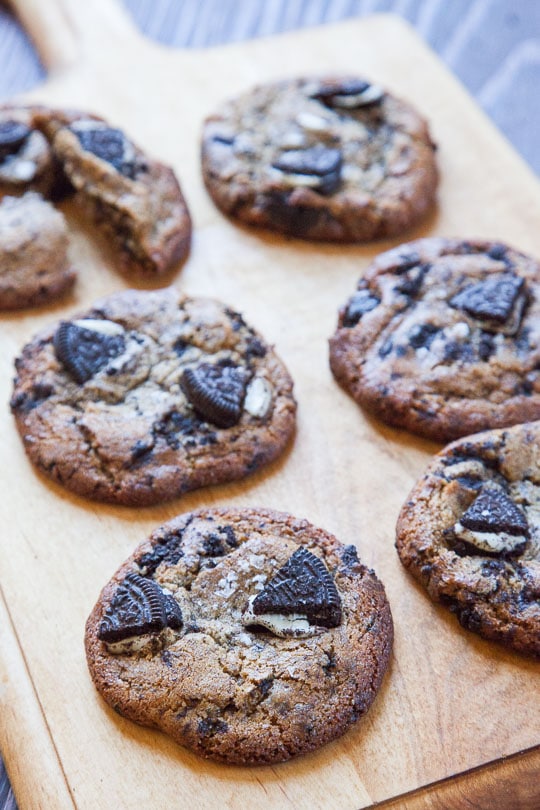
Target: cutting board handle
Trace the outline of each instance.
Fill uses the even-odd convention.
[[[35,45],[46,69],[50,72],[60,71],[76,62],[99,59],[99,54],[106,48],[113,48],[121,40],[142,38],[129,16],[118,0],[10,0],[10,4]]]

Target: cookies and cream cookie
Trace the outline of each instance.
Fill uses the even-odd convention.
[[[240,314],[211,299],[189,298],[172,287],[155,292],[124,291],[96,302],[92,308],[45,330],[26,346],[16,362],[17,371],[11,405],[27,454],[37,467],[75,493],[100,500],[132,505],[157,503],[201,486],[239,479],[271,461],[283,451],[294,431],[296,407],[290,375],[271,347],[246,323]]]
[[[403,565],[423,584],[432,599],[441,603],[455,613],[463,627],[520,652],[540,657],[540,421],[501,430],[489,431],[467,437],[453,443],[436,456],[407,499],[398,520],[396,545]]]
[[[356,291],[340,311],[337,330],[330,341],[330,363],[334,376],[361,406],[388,423],[441,442],[489,428],[501,427],[540,418],[540,266],[536,260],[498,242],[433,238],[407,243],[377,256],[359,282]]]
[[[401,233],[422,218],[434,205],[437,176],[433,145],[425,121],[411,106],[379,87],[355,76],[287,80],[259,86],[228,102],[205,121],[202,142],[202,165],[205,184],[214,201],[222,211],[248,224],[262,226],[306,239],[346,242],[359,242]]]
[[[144,725],[157,727],[200,755],[228,763],[251,764],[275,763],[317,748],[340,735],[371,707],[389,661],[393,634],[391,612],[378,577],[359,561],[355,546],[343,546],[332,535],[303,520],[265,509],[202,509],[178,517],[156,530],[125,562],[104,589],[86,624],[85,644],[90,673],[102,697],[120,714]]]

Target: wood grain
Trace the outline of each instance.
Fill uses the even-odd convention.
[[[143,40],[111,0],[81,4],[75,0],[19,0],[21,16],[36,13],[34,37],[55,70],[48,83],[32,96],[47,103],[92,109],[123,127],[146,148],[178,169],[197,227],[191,256],[176,281],[187,293],[217,296],[239,308],[275,345],[294,376],[299,407],[298,436],[288,456],[244,483],[208,489],[159,508],[130,510],[87,503],[45,480],[29,466],[7,409],[2,413],[1,447],[4,460],[0,581],[14,631],[1,682],[9,684],[9,712],[1,711],[0,738],[15,791],[27,808],[67,805],[62,779],[76,808],[168,806],[220,807],[360,808],[384,801],[535,746],[540,722],[536,665],[463,631],[445,611],[431,604],[400,566],[393,547],[395,521],[403,499],[437,447],[378,424],[364,416],[332,380],[327,364],[327,339],[334,329],[336,312],[373,255],[392,243],[347,248],[309,245],[236,227],[215,210],[204,191],[198,168],[198,142],[201,120],[218,102],[254,83],[292,74],[344,71],[370,74],[417,105],[429,118],[438,144],[442,178],[439,211],[410,237],[430,234],[495,237],[540,255],[540,190],[535,179],[437,60],[402,21],[386,16],[204,52],[172,52]],[[82,648],[83,624],[103,584],[140,539],[173,514],[204,504],[261,504],[304,516],[335,533],[344,543],[356,543],[364,561],[373,566],[387,587],[396,625],[396,644],[390,672],[368,717],[346,736],[317,753],[275,768],[232,768],[202,762],[161,735],[126,722],[103,705],[89,681]],[[1,318],[4,348],[0,362],[3,403],[9,399],[12,358],[39,327],[127,284],[114,270],[112,258],[66,206],[73,233],[73,255],[82,277],[70,304]],[[27,711],[34,734],[49,754],[39,776],[59,800],[51,805],[34,788],[33,754],[12,746],[19,720]],[[13,687],[14,673],[27,672],[24,697]],[[51,13],[66,22],[58,45]]]

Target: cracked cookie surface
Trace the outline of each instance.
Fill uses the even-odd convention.
[[[341,77],[337,78],[305,78],[262,85],[230,101],[205,121],[202,142],[202,165],[205,184],[216,205],[224,212],[249,224],[262,226],[306,239],[346,242],[364,241],[401,233],[421,218],[434,205],[437,175],[433,146],[426,123],[410,105],[362,79]]]
[[[533,422],[503,430],[488,431],[459,440],[448,446],[436,457],[410,494],[397,522],[396,546],[403,565],[421,582],[433,600],[441,602],[456,614],[463,627],[520,652],[540,658],[540,422]]]
[[[271,347],[236,312],[211,299],[188,298],[172,288],[154,292],[125,291],[96,302],[90,310],[44,331],[28,344],[16,362],[17,371],[11,405],[28,456],[39,469],[74,492],[90,498],[129,505],[155,504],[203,485],[232,481],[246,475],[274,459],[284,450],[294,431],[296,405],[288,372]],[[187,383],[194,376],[197,384],[190,387]]]
[[[76,276],[69,260],[67,227],[63,215],[57,211],[36,192],[28,192],[20,197],[4,197],[0,203],[0,309],[14,309],[38,305],[56,299],[72,286]]]
[[[102,697],[119,713],[139,723],[161,729],[202,756],[230,763],[255,764],[278,762],[317,748],[338,736],[368,710],[380,686],[390,656],[393,634],[391,613],[383,588],[375,574],[359,562],[355,546],[343,546],[333,536],[305,521],[268,509],[204,509],[180,516],[156,530],[120,568],[102,592],[86,624],[85,644],[90,673]],[[288,576],[288,597],[295,591],[290,568],[301,578],[303,560],[316,558],[307,575],[329,580],[317,593],[324,604],[330,591],[331,612],[323,611],[328,626],[317,626],[319,613],[311,619],[307,635],[284,637],[246,620],[250,600],[270,592],[271,610],[294,611],[294,605],[280,608],[274,597]],[[164,606],[168,598],[177,606],[171,623],[181,614],[181,627],[172,628]],[[155,595],[156,607],[151,607],[145,594]],[[151,616],[158,621],[149,632]],[[340,603],[340,612],[336,614],[336,596]]]
[[[340,311],[337,330],[330,342],[330,366],[336,379],[358,403],[384,421],[435,440],[446,441],[489,428],[497,428],[540,418],[540,266],[535,260],[500,243],[432,238],[407,243],[378,256],[358,284],[357,291]]]

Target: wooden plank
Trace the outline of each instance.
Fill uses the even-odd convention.
[[[55,46],[48,4],[19,0],[20,5],[33,10],[31,32],[56,71],[34,97],[45,102],[93,109],[122,126],[153,153],[176,166],[197,226],[192,253],[176,283],[189,293],[217,296],[239,308],[276,346],[295,378],[299,410],[298,436],[288,456],[245,482],[194,493],[165,506],[133,511],[81,501],[45,479],[29,466],[7,410],[1,416],[0,445],[4,462],[0,578],[22,651],[70,791],[78,808],[176,806],[179,794],[192,807],[337,807],[357,810],[537,745],[540,710],[536,696],[536,665],[462,631],[445,611],[431,604],[400,566],[393,547],[394,525],[401,503],[437,446],[380,425],[365,416],[332,380],[327,364],[327,339],[335,327],[336,311],[373,255],[391,243],[354,247],[309,245],[231,225],[214,209],[203,188],[198,167],[198,138],[202,117],[224,98],[258,81],[289,75],[333,71],[366,73],[412,101],[430,118],[439,149],[442,177],[439,210],[411,236],[433,234],[495,237],[540,255],[540,190],[534,178],[452,78],[405,24],[392,17],[380,17],[204,52],[171,52],[141,39],[109,0],[81,4],[75,0],[54,0],[65,24],[62,36],[69,46]],[[386,585],[396,622],[395,652],[388,677],[368,717],[342,739],[311,755],[274,768],[233,768],[203,762],[162,736],[121,719],[101,703],[87,675],[82,646],[83,625],[102,585],[139,540],[172,515],[202,504],[267,505],[304,516],[334,532],[345,543],[357,543],[362,558],[376,569]],[[95,297],[126,286],[106,252],[65,205],[73,231],[73,254],[82,277],[70,304],[1,318],[5,349],[0,359],[1,401],[8,400],[13,358],[24,341],[43,325],[90,303]],[[32,763],[6,750],[16,795],[25,790],[25,809],[40,806],[31,798]],[[0,723],[9,735],[15,734],[15,719],[3,711]]]

